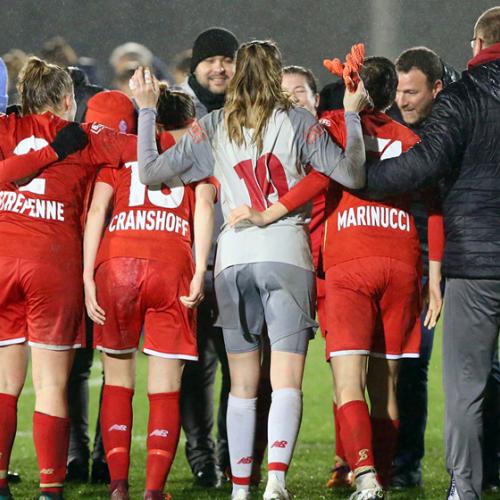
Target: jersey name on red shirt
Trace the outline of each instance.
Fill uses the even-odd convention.
[[[392,257],[414,266],[420,264],[420,248],[418,236],[412,217],[409,211],[410,197],[404,196],[378,201],[365,200],[354,195],[332,182],[329,189],[326,211],[327,219],[325,228],[323,253],[325,270],[336,264],[360,257],[377,256]],[[384,159],[398,156],[418,142],[419,138],[411,130],[394,121],[384,114],[375,112],[360,115],[362,124],[367,159]],[[326,112],[319,121],[326,127],[335,141],[344,149],[346,145],[346,132],[343,110]]]
[[[35,176],[18,183],[8,183],[0,186],[0,236],[2,240],[0,255],[33,259],[53,259],[58,262],[81,260],[82,213],[89,185],[94,179],[97,169],[102,166],[115,167],[136,156],[136,138],[115,132],[98,124],[83,124],[83,128],[88,134],[89,144],[86,148],[44,169]],[[0,158],[7,158],[13,155],[20,155],[42,148],[52,141],[59,130],[69,123],[49,113],[21,117],[11,115],[0,118]]]
[[[166,184],[145,186],[140,182],[138,164],[135,158],[119,169],[104,168],[98,173],[97,181],[110,185],[113,189],[113,212],[101,242],[96,260],[96,267],[105,260],[115,257],[130,257],[150,259],[170,262],[174,259],[192,259],[193,223],[195,204],[195,184],[184,185],[180,179]],[[159,149],[163,151],[175,144],[174,136],[164,131],[158,138]],[[217,181],[211,177],[206,181],[217,186]]]
[[[174,258],[192,257],[192,228],[195,200],[194,185],[184,186],[181,181],[155,186],[144,186],[139,179],[138,162],[126,162],[123,168],[116,170],[107,168],[100,171],[96,181],[108,184],[114,189],[113,212],[110,221],[105,231],[96,260],[96,268],[101,262],[114,257],[131,257],[170,261]]]

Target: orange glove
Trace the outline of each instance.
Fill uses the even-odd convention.
[[[346,61],[343,65],[338,58],[330,60],[326,59],[323,62],[324,67],[327,69],[333,74],[337,76],[342,77],[345,84],[349,91],[354,92],[357,88],[359,81],[359,71],[363,64],[365,56],[365,49],[364,44],[360,43],[352,46],[350,53],[346,55]]]

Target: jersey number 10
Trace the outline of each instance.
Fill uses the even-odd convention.
[[[247,189],[250,199],[251,207],[259,211],[263,211],[282,196],[288,192],[289,188],[284,168],[279,159],[271,153],[267,153],[258,159],[255,171],[251,160],[245,160],[237,164],[234,168],[238,176],[244,183]]]

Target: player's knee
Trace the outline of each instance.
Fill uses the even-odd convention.
[[[24,377],[18,376],[14,374],[10,374],[6,377],[2,377],[0,380],[0,393],[7,394],[18,397],[24,385]]]

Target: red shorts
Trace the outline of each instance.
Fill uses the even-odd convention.
[[[183,261],[169,263],[146,259],[123,257],[115,257],[100,264],[95,275],[98,302],[106,314],[105,325],[94,325],[94,347],[108,353],[121,353],[134,352],[138,348],[141,331],[144,325],[144,353],[161,357],[192,360],[198,360],[196,340],[196,310],[186,308],[179,300],[180,296],[189,295],[190,282],[193,274],[193,263],[190,256]]]
[[[325,284],[325,278],[321,278],[316,275],[316,290],[317,292],[316,299],[317,317],[320,328],[321,335],[325,338],[327,330],[326,317],[326,307]]]
[[[63,350],[85,346],[85,334],[83,322],[83,290],[81,264],[77,263],[67,263],[32,260],[0,256],[0,346],[29,342],[31,346],[56,350]]]
[[[367,257],[345,262],[330,268],[326,275],[326,290],[327,324],[326,351],[327,360],[334,356],[361,354],[390,359],[399,359],[405,357],[419,357],[420,339],[420,314],[421,310],[420,289],[420,276],[415,268],[398,260],[382,257]]]

